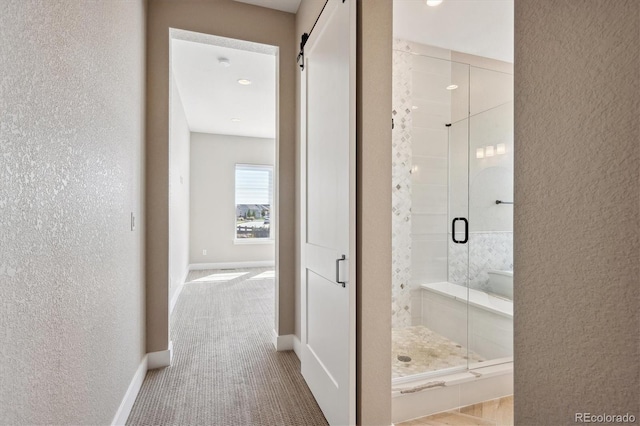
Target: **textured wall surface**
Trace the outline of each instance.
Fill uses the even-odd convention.
[[[293,14],[241,3],[231,0],[148,0],[147,61],[147,123],[146,189],[147,221],[147,322],[147,352],[166,350],[169,342],[168,295],[168,169],[169,51],[169,29],[174,28],[271,45],[279,48],[279,73],[278,91],[279,100],[277,157],[279,164],[280,225],[275,256],[279,263],[276,330],[280,335],[293,334],[294,328],[295,203],[295,89],[293,84],[296,72],[294,39],[295,19]]]
[[[141,167],[144,114],[144,1],[4,0],[0,4],[0,250],[0,424],[110,424],[144,353],[144,319],[141,216]],[[130,229],[130,212],[138,216],[138,227],[133,233]]]
[[[639,147],[640,87],[640,3],[636,0],[516,0],[515,7],[515,244],[515,424],[574,424],[574,412],[618,414],[632,413],[640,417],[640,321]]]
[[[391,365],[389,361],[391,346],[391,188],[391,155],[392,61],[392,2],[385,0],[358,0],[357,33],[357,214],[357,261],[356,265],[357,283],[357,346],[357,421],[359,425],[391,425]]]
[[[170,158],[169,173],[169,254],[170,301],[179,286],[183,283],[187,273],[189,264],[190,200],[190,139],[191,135],[185,114],[184,108],[176,82],[173,78],[171,83],[170,112],[170,141],[169,154]]]
[[[275,140],[268,139],[199,133],[192,133],[191,142],[191,196],[190,263],[214,263],[268,261],[274,261],[274,242],[267,243],[235,244],[235,165],[241,164],[273,165],[275,156]],[[207,255],[202,254],[203,249],[207,249]]]

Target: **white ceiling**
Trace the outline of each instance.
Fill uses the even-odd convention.
[[[444,0],[440,5],[433,7],[427,5],[425,0],[394,0],[393,17],[393,27],[394,37],[425,44],[505,61],[513,63],[514,13],[513,0]]]
[[[197,132],[267,138],[275,138],[276,128],[276,62],[273,54],[255,52],[178,39],[172,39],[171,61],[173,74],[184,108],[190,131]],[[230,67],[224,67],[219,63],[218,58],[227,58],[230,62]],[[252,84],[245,86],[238,83],[239,78],[251,80]],[[232,118],[239,118],[241,122],[232,122]]]
[[[300,4],[301,0],[234,0],[236,1],[250,4],[258,6],[270,8],[291,13],[296,13]]]
[[[228,40],[221,44],[240,48],[225,47],[205,42],[196,42],[186,34],[180,34],[172,40],[172,71],[182,100],[190,130],[196,132],[268,138],[275,138],[276,128],[276,68],[275,55],[271,53],[268,46],[258,45],[249,48],[240,42],[237,46]],[[506,61],[513,62],[513,0],[445,0],[438,7],[427,6],[425,0],[394,0],[394,37],[453,50]],[[235,0],[294,13],[301,0]],[[231,66],[222,67],[217,60],[222,57],[229,59]],[[252,85],[244,86],[237,83],[237,79],[248,79],[252,81]],[[241,122],[232,122],[231,118],[239,118]]]
[[[427,6],[426,0],[394,0],[393,19],[394,37],[425,44],[491,58],[513,63],[514,13],[513,0],[444,0],[440,5],[433,7]],[[241,2],[296,13],[301,0],[235,0]]]

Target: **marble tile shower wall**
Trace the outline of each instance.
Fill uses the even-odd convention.
[[[467,255],[467,246],[449,242],[448,268],[449,282],[466,285],[468,264],[469,284],[470,288],[484,291],[488,291],[488,270],[513,270],[513,232],[472,232],[469,236],[468,253]]]
[[[393,106],[392,115],[394,122],[394,128],[392,132],[392,248],[393,255],[392,264],[392,327],[405,327],[411,325],[411,294],[410,290],[411,270],[411,173],[412,102],[412,57],[406,50],[401,52],[396,49],[397,41],[394,45],[393,58]]]
[[[444,90],[451,77],[450,51],[417,44],[401,40],[394,40],[393,51],[393,116],[395,127],[392,133],[392,176],[393,180],[392,207],[393,211],[392,228],[393,266],[392,289],[392,327],[404,327],[420,322],[421,311],[419,283],[445,281],[447,277],[447,245],[446,241],[447,201],[447,171],[448,139],[445,125],[450,119],[451,102],[449,92]]]

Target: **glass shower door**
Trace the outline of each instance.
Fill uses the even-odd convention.
[[[425,84],[425,102],[418,104],[414,118],[414,136],[429,138],[438,132],[446,137],[446,150],[442,153],[446,166],[444,177],[441,181],[432,181],[435,158],[423,158],[414,151],[414,165],[416,172],[413,177],[414,199],[418,199],[421,191],[437,194],[433,199],[426,198],[424,204],[414,203],[413,220],[414,264],[419,264],[419,259],[428,259],[430,253],[421,251],[422,244],[433,248],[433,252],[442,256],[441,272],[437,274],[424,273],[421,277],[423,281],[422,311],[423,323],[430,334],[425,339],[425,348],[432,352],[434,360],[432,369],[439,374],[466,369],[468,365],[468,243],[468,193],[469,65],[441,59],[422,57],[417,67],[414,61],[414,70],[423,64],[431,70],[439,70],[439,75],[414,76],[413,84]],[[416,232],[423,223],[429,223],[430,234],[420,235]],[[416,122],[431,126],[428,131],[416,131]],[[429,116],[431,120],[420,120],[420,111]],[[443,206],[443,211],[433,212],[434,206]],[[414,273],[420,272],[416,267]],[[417,93],[424,93],[419,89]]]
[[[446,124],[448,131],[448,192],[447,285],[449,294],[454,297],[455,303],[453,310],[457,310],[460,320],[456,328],[457,333],[451,336],[452,340],[459,344],[464,353],[460,365],[468,368],[469,359],[468,322],[468,309],[469,247],[468,243],[469,235],[469,199],[468,182],[469,160],[468,152],[469,142],[469,89],[470,67],[466,64],[451,62],[451,84],[446,88],[450,93],[451,102],[450,113],[450,122]]]
[[[469,238],[468,244],[469,322],[468,336],[470,368],[481,366],[473,362],[482,360],[484,365],[512,361],[513,351],[513,104],[513,75],[471,66],[470,71],[468,178]]]
[[[411,267],[412,281],[420,286],[421,301],[419,322],[412,327],[410,361],[416,374],[438,375],[449,372],[465,370],[468,366],[468,310],[467,306],[468,258],[468,246],[464,241],[469,229],[466,222],[468,215],[468,124],[469,65],[432,57],[413,55],[412,60],[411,84],[412,94],[411,118],[412,140],[411,195]],[[456,267],[452,281],[451,252],[456,256]],[[395,330],[397,336],[409,330]],[[455,232],[451,229],[455,218]],[[452,243],[454,238],[460,243]]]

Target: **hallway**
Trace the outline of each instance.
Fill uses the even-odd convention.
[[[171,338],[174,350],[172,365],[168,368],[149,371],[126,424],[135,425],[204,424],[219,425],[322,425],[326,422],[301,375],[299,359],[292,351],[276,352],[271,341],[274,318],[274,281],[272,268],[254,268],[248,269],[191,271],[171,317]]]

